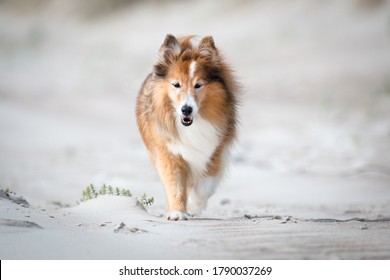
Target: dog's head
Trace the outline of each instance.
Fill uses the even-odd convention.
[[[221,87],[221,72],[218,51],[211,36],[205,37],[199,40],[194,36],[189,36],[178,39],[172,35],[168,34],[165,39],[160,49],[158,61],[154,66],[154,76],[160,80],[171,101],[175,111],[175,115],[181,120],[181,124],[185,126],[190,126],[193,122],[195,117],[201,109],[201,105],[207,96],[219,91],[216,87]]]

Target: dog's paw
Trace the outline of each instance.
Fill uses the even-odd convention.
[[[167,212],[165,216],[168,220],[174,221],[183,220],[187,220],[190,216],[189,214],[179,211],[169,211],[171,212]]]

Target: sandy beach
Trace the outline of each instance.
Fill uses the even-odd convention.
[[[103,0],[92,4],[58,0],[48,2],[33,0],[28,4],[23,1],[2,1],[0,8],[0,189],[14,192],[9,196],[0,190],[0,259],[356,259],[390,259],[390,32],[389,25],[390,5],[389,1],[282,1],[114,1],[110,7]],[[239,138],[234,148],[228,174],[202,214],[187,221],[173,222],[164,219],[165,196],[161,183],[150,162],[135,122],[135,99],[143,80],[151,70],[166,33],[210,35],[234,69],[242,85]],[[81,203],[82,191],[91,183],[98,187],[106,184],[131,190],[132,197],[106,195]],[[138,201],[144,194],[155,199],[153,205],[143,205]]]

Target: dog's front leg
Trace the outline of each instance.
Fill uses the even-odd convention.
[[[167,211],[165,216],[169,220],[186,220],[188,216],[186,208],[187,196],[186,186],[187,176],[187,170],[186,165],[183,159],[179,156],[172,155],[171,153],[164,151],[160,156],[158,160],[158,168],[159,174],[164,185],[167,201]]]

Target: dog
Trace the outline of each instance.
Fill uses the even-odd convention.
[[[156,168],[165,188],[166,198],[166,213],[165,217],[169,220],[185,220],[195,214],[199,214],[206,206],[209,198],[214,192],[224,174],[232,145],[236,137],[238,121],[237,117],[239,88],[232,71],[216,47],[213,38],[209,36],[201,38],[194,36],[177,37],[168,34],[159,50],[158,58],[151,72],[144,81],[137,98],[136,110],[137,122],[140,133],[148,151],[151,160]]]

